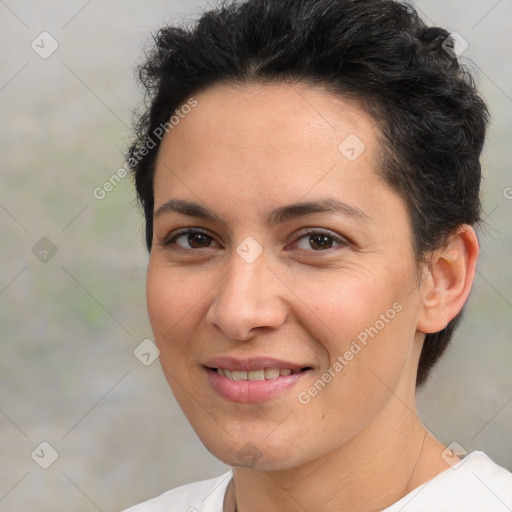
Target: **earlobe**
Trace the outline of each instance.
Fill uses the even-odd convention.
[[[462,225],[455,234],[450,237],[446,245],[432,254],[427,269],[427,274],[423,281],[421,286],[422,306],[417,327],[418,331],[425,333],[433,333],[441,331],[461,310],[469,295],[474,280],[479,249],[479,243],[474,229],[468,225]]]

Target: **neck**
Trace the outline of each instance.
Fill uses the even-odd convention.
[[[372,512],[386,508],[417,487],[447,468],[440,456],[443,445],[430,436],[417,417],[414,405],[406,408],[399,400],[391,400],[388,406],[389,410],[347,443],[314,460],[288,470],[258,471],[247,468],[235,468],[234,473],[234,485],[228,493],[226,502],[236,501],[236,512],[278,511],[297,512],[319,509],[319,498],[324,512],[346,512],[356,510],[360,512]],[[231,512],[235,507],[226,508]]]

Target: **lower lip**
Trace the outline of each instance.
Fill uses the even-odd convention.
[[[231,401],[239,403],[255,403],[269,400],[279,395],[291,387],[306,375],[310,371],[305,371],[287,376],[281,376],[273,379],[254,381],[245,380],[241,381],[235,381],[218,374],[216,370],[206,368],[207,375],[212,386],[219,395]]]

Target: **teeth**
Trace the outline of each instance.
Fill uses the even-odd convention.
[[[249,380],[250,381],[258,381],[274,379],[280,376],[289,376],[294,372],[290,369],[267,368],[245,372],[247,371],[230,370],[221,368],[217,368],[217,373],[222,376],[224,376],[232,380],[239,381]]]
[[[279,369],[275,368],[266,368],[264,371],[264,375],[265,379],[271,379],[276,378],[280,376],[280,372]]]
[[[232,376],[231,375],[232,380],[238,381],[247,380],[247,372],[245,371],[233,371],[231,372]]]
[[[249,371],[247,375],[248,375],[248,380],[253,381],[258,381],[265,380],[264,370],[257,370],[255,371]]]

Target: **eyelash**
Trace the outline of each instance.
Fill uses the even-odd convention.
[[[300,240],[309,236],[320,235],[327,236],[341,247],[349,246],[349,241],[342,237],[334,235],[333,233],[329,231],[310,228],[306,231],[300,232],[296,241]],[[180,231],[165,239],[162,243],[163,246],[167,248],[175,243],[175,242],[179,237],[191,234],[201,234],[213,240],[215,239],[206,232],[195,228],[188,228]],[[332,247],[324,250],[313,250],[301,249],[301,250],[314,253],[324,253],[336,249]],[[210,249],[210,247],[197,249],[178,246],[181,250],[188,251],[197,251],[201,249]]]

